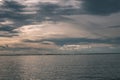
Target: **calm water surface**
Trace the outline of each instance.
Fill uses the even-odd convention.
[[[0,80],[120,80],[120,54],[111,54],[107,55],[107,54],[105,55],[51,55],[33,56],[0,56]]]

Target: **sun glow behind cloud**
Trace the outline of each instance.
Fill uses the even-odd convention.
[[[19,32],[19,34],[17,35],[23,39],[37,40],[38,38],[38,40],[42,39],[53,38],[64,38],[69,37],[67,38],[74,37],[72,38],[79,37],[92,37],[93,35],[81,28],[81,30],[79,30],[73,27],[75,25],[73,24],[67,23],[61,22],[63,23],[55,23],[49,22],[45,22],[40,24],[29,25],[23,26],[17,29],[14,30]]]

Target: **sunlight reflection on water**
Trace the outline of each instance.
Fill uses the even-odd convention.
[[[118,80],[120,79],[119,74],[120,76],[120,56],[119,54],[115,55],[113,54],[109,54],[111,55],[52,55],[34,56],[0,56],[0,80]]]

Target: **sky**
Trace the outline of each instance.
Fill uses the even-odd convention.
[[[120,4],[120,0],[67,0],[0,0],[0,54],[16,53],[23,54],[27,53],[30,54],[36,53],[42,54],[46,54],[53,53],[51,54],[64,53],[70,54],[77,53],[120,53]]]

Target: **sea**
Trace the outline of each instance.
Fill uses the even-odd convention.
[[[120,54],[93,54],[89,55],[85,54],[87,55],[14,55],[10,56],[10,55],[5,56],[0,56],[0,80],[120,80]]]

